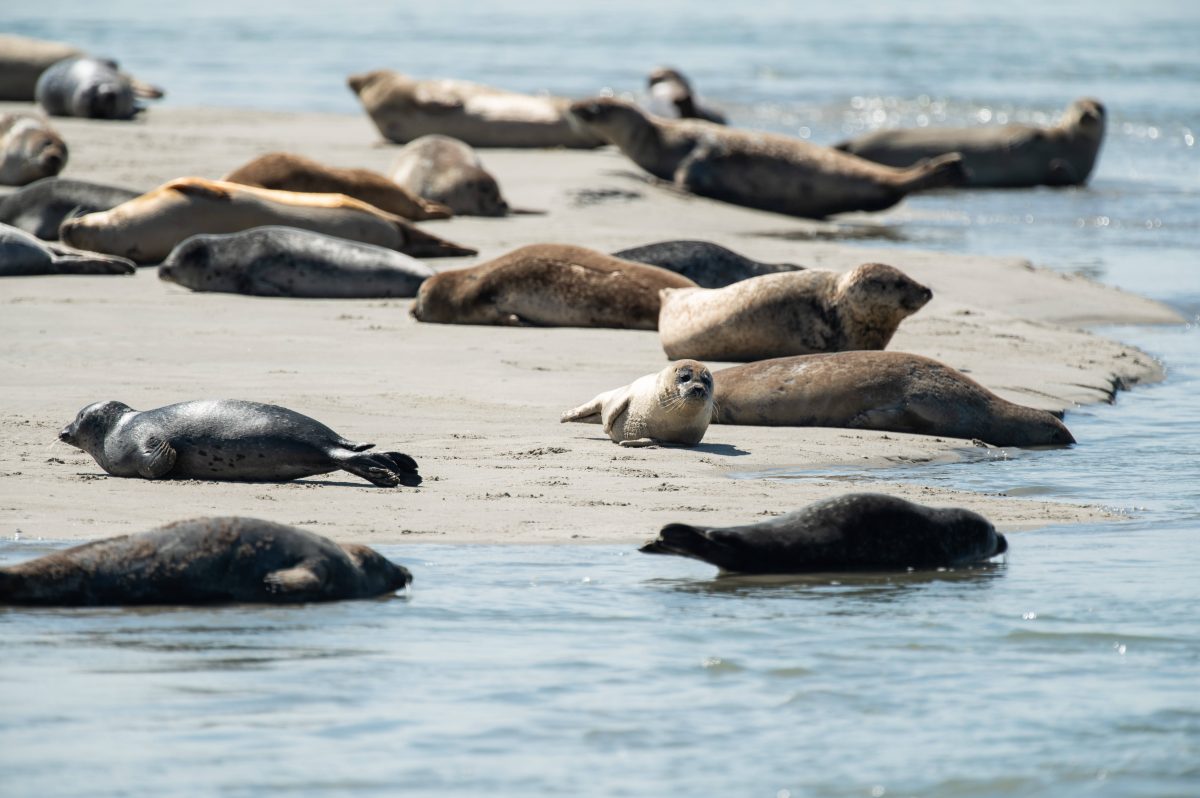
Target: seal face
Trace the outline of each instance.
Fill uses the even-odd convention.
[[[362,454],[375,444],[350,442],[316,420],[283,407],[239,400],[188,401],[140,413],[117,401],[96,402],[80,410],[75,420],[60,432],[59,439],[90,454],[107,473],[120,477],[173,478],[238,481],[284,481],[344,470],[381,487],[416,486],[422,481],[413,458],[398,452]]]
[[[658,67],[649,74],[647,81],[651,110],[657,115],[669,118],[690,118],[699,119],[717,124],[726,124],[726,118],[721,112],[701,104],[696,99],[689,80],[678,70],[667,67]]]
[[[0,223],[12,225],[45,240],[58,240],[59,228],[64,219],[110,209],[138,196],[139,192],[117,187],[77,180],[47,177],[30,184],[0,200]]]
[[[721,288],[743,280],[764,275],[803,270],[802,266],[786,263],[768,263],[758,262],[712,242],[692,240],[678,240],[653,243],[613,253],[613,257],[668,269],[684,276],[703,288]]]
[[[663,348],[669,358],[746,361],[823,352],[885,348],[901,321],[924,306],[932,297],[931,291],[892,266],[866,263],[844,274],[820,270],[791,272],[751,278],[720,289],[664,289],[658,328]]]
[[[133,274],[136,270],[133,263],[123,258],[78,251],[65,247],[48,245],[22,230],[0,223],[0,277],[63,274],[84,274],[93,275],[116,274]]]
[[[802,217],[817,218],[848,211],[886,209],[911,192],[960,184],[963,178],[960,156],[948,155],[905,170],[891,168],[798,139],[780,135],[736,130],[695,119],[672,120],[651,118],[629,103],[611,98],[599,98],[572,103],[570,112],[582,127],[614,145],[647,172],[692,193],[740,205]]]
[[[981,440],[995,446],[1063,446],[1076,442],[1066,427],[1052,413],[1008,402],[960,372],[931,358],[898,352],[856,351],[770,359],[715,371],[715,421],[719,423],[772,426],[820,426],[878,430]]]
[[[38,80],[35,92],[36,100],[48,114],[55,116],[67,116],[102,119],[129,120],[142,109],[136,104],[133,85],[128,77],[118,72],[114,62],[83,56],[59,61],[44,71]]]
[[[630,384],[598,395],[591,401],[562,414],[560,422],[602,423],[605,432],[613,442],[626,447],[672,444],[694,446],[702,440],[712,417],[713,407],[713,376],[705,365],[693,360],[682,360],[668,366],[658,373],[644,376]]]
[[[660,306],[659,289],[671,287],[696,287],[690,280],[664,269],[620,260],[596,251],[571,245],[541,244],[523,247],[496,259],[471,268],[441,272],[422,283],[412,313],[419,321],[443,323],[596,327],[635,329],[656,329]]]
[[[423,281],[434,273],[427,265],[403,254],[383,248],[288,227],[261,227],[234,234],[193,236],[175,247],[159,269],[159,277],[197,291],[209,291],[266,296],[324,298],[413,297]]]
[[[0,604],[55,606],[184,605],[238,602],[290,603],[369,598],[395,592],[410,584],[409,571],[366,546],[338,543],[303,530],[251,518],[229,517],[181,521],[142,533],[105,539],[69,549],[0,570]]]
[[[1007,551],[1007,541],[983,516],[965,509],[928,507],[883,494],[855,493],[817,502],[802,509],[771,520],[743,526],[711,527],[675,523],[663,527],[658,537],[641,548],[643,553],[679,555],[717,565],[724,573],[775,574],[863,571],[888,571],[958,567],[984,561]]]
[[[60,136],[42,120],[26,114],[0,114],[0,185],[23,186],[37,180],[57,175],[66,164],[68,153],[67,146]]]
[[[483,166],[478,156],[468,144],[443,135],[426,135],[412,141],[400,151],[390,170],[392,180],[409,191],[449,207],[454,214],[493,217],[508,215],[510,209],[500,190],[498,182]]]
[[[1106,124],[1106,113],[1103,104],[1092,98],[1080,98],[1067,108],[1059,124],[1048,129],[1027,125],[1014,125],[968,128],[930,128],[881,130],[837,145],[838,149],[878,163],[899,167],[911,166],[922,160],[953,152],[961,153],[966,173],[966,186],[974,188],[1012,188],[1042,185],[1057,186],[1083,185],[1089,179],[1103,141]]]

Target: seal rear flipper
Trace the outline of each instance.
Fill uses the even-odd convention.
[[[421,483],[422,479],[417,471],[417,463],[410,457],[398,452],[373,454],[360,454],[342,459],[338,462],[341,468],[380,487],[394,487],[401,485],[416,487]]]
[[[600,424],[602,420],[603,394],[590,401],[571,410],[565,411],[560,417],[560,423],[572,422]]]
[[[416,257],[446,257],[469,256],[478,254],[477,250],[465,247],[422,231],[412,225],[397,221],[402,242],[398,251]]]
[[[322,577],[308,566],[298,566],[292,568],[279,570],[268,573],[263,579],[267,592],[273,594],[290,594],[292,598],[300,599],[304,597],[299,594],[317,592],[322,584]]]
[[[69,255],[60,255],[55,258],[52,265],[57,274],[102,275],[127,275],[136,273],[136,267],[133,262],[124,258],[116,257]]]
[[[156,437],[151,437],[146,439],[137,454],[137,461],[136,466],[138,474],[147,479],[158,479],[167,475],[174,467],[177,457],[177,451],[166,441]]]

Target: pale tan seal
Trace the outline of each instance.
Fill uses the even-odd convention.
[[[1106,114],[1103,104],[1092,98],[1080,98],[1067,108],[1058,125],[1048,128],[1019,124],[968,128],[925,128],[881,130],[837,145],[838,149],[881,164],[903,167],[950,152],[962,154],[968,187],[1030,187],[1039,185],[1060,186],[1084,185],[1093,170],[1105,134]]]
[[[719,289],[663,289],[659,323],[660,340],[669,359],[690,358],[705,360],[746,361],[824,352],[884,349],[901,321],[927,304],[933,293],[896,268],[883,264],[867,263],[843,274],[821,270],[807,270],[754,277]]]
[[[493,217],[508,215],[510,208],[502,195],[497,181],[484,167],[474,150],[466,143],[443,135],[433,134],[420,137],[404,146],[388,171],[392,181],[410,192],[443,204],[452,210],[454,214]]]
[[[461,80],[445,79],[420,80],[387,69],[350,76],[348,83],[384,137],[401,145],[427,134],[444,134],[478,147],[508,147],[531,148],[545,147],[594,148],[605,143],[595,136],[574,128],[567,119],[568,100],[556,97],[526,95]]]
[[[0,114],[0,185],[23,186],[40,179],[57,175],[66,164],[68,153],[66,142],[43,120],[28,114]]]
[[[520,248],[493,260],[471,268],[441,272],[422,283],[411,314],[420,321],[440,323],[596,327],[656,330],[660,306],[659,291],[663,288],[696,287],[690,279],[661,268],[625,261],[582,247],[557,244],[539,244]]]
[[[713,409],[713,376],[705,365],[693,360],[682,360],[671,364],[656,374],[646,375],[625,386],[599,394],[591,401],[562,414],[560,422],[602,423],[604,431],[612,440],[622,446],[631,447],[667,444],[694,446],[701,441],[711,420]]]
[[[815,219],[842,212],[880,210],[890,207],[912,192],[959,184],[963,178],[960,157],[948,155],[905,170],[888,167],[802,140],[776,134],[737,130],[695,119],[668,120],[649,117],[630,103],[611,98],[599,98],[572,103],[570,111],[583,128],[613,144],[647,172],[693,193],[749,207]]]
[[[84,56],[85,52],[64,43],[8,34],[0,34],[0,101],[34,101],[38,80],[49,67],[64,60]],[[164,93],[162,89],[145,83],[125,74],[137,96],[145,98],[161,98]],[[116,63],[110,62],[116,70]]]
[[[270,189],[295,192],[344,194],[406,219],[417,221],[448,218],[453,214],[448,206],[414,193],[377,173],[366,169],[329,167],[311,159],[289,153],[276,152],[257,157],[223,177],[223,181]]]
[[[667,118],[689,118],[700,119],[718,124],[726,124],[726,118],[721,112],[701,104],[696,98],[689,80],[677,69],[666,67],[658,67],[648,75],[647,86],[651,101],[651,111]]]
[[[177,179],[104,212],[94,213],[64,221],[59,231],[62,241],[78,248],[124,256],[142,264],[162,262],[174,246],[193,235],[208,233],[233,233],[260,226],[275,225],[294,227],[381,246],[419,257],[474,255],[473,251],[421,231],[406,220],[344,195],[278,191],[192,177]]]
[[[770,359],[715,371],[715,419],[716,423],[773,426],[814,426],[891,431],[981,440],[995,446],[1059,446],[1074,443],[1074,438],[1060,420],[1047,411],[1025,407],[1000,398],[964,374],[931,358],[898,352],[857,351]]]

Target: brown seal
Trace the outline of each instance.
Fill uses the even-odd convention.
[[[695,360],[683,360],[671,364],[656,374],[646,375],[625,386],[599,394],[591,401],[562,414],[560,422],[602,423],[604,431],[612,441],[627,447],[672,444],[694,446],[702,440],[711,420],[713,404],[713,378],[708,368]]]
[[[566,111],[569,101],[562,98],[521,94],[465,81],[448,79],[420,80],[386,69],[350,76],[348,82],[384,138],[403,144],[428,134],[444,134],[478,147],[543,147],[596,148],[605,143],[595,136],[578,130],[569,122]]]
[[[896,268],[884,264],[867,263],[843,274],[821,270],[807,270],[754,277],[719,289],[663,289],[658,331],[668,358],[745,361],[824,352],[884,349],[901,321],[927,304],[933,293]]]
[[[271,224],[295,227],[384,247],[419,257],[438,257],[476,254],[468,249],[423,232],[408,221],[342,194],[319,194],[279,191],[193,177],[177,179],[109,210],[66,220],[59,229],[62,241],[78,248],[124,256],[142,264],[162,262],[176,245],[192,235],[208,233],[231,233]]]
[[[223,181],[270,189],[295,192],[343,194],[362,201],[400,217],[416,221],[449,218],[453,212],[445,205],[422,197],[393,182],[382,175],[366,169],[328,167],[311,159],[288,153],[275,152],[255,158],[222,178]]]
[[[969,187],[987,188],[1084,185],[1093,170],[1105,133],[1106,113],[1103,104],[1092,98],[1080,98],[1067,108],[1059,124],[1046,128],[1020,124],[966,128],[926,128],[881,130],[837,145],[838,149],[881,164],[904,167],[950,152],[961,153]]]
[[[880,210],[890,207],[912,192],[959,184],[962,180],[961,158],[951,154],[905,170],[887,167],[829,148],[781,135],[737,130],[698,120],[653,119],[631,104],[611,98],[599,98],[572,103],[570,111],[585,129],[613,144],[647,172],[693,193],[749,207],[816,219],[841,212]]]
[[[486,170],[470,145],[447,136],[434,134],[421,137],[404,146],[388,172],[395,183],[414,193],[441,203],[450,208],[454,214],[491,217],[506,216],[510,210],[495,178]]]
[[[656,330],[660,306],[659,291],[663,288],[696,287],[691,280],[661,268],[625,261],[582,247],[557,244],[541,244],[522,247],[496,259],[471,268],[441,272],[422,283],[411,314],[420,321],[440,323],[596,327]]]
[[[962,373],[928,357],[898,352],[857,351],[770,359],[715,371],[715,419],[716,423],[773,426],[816,426],[879,430],[981,440],[995,446],[1062,446],[1075,441],[1063,423],[1050,412],[1022,406],[1002,399]]]
[[[23,186],[40,179],[57,175],[66,164],[68,153],[67,146],[61,137],[43,120],[27,114],[0,114],[0,185]]]
[[[0,604],[52,606],[185,605],[238,602],[285,603],[362,599],[396,592],[409,584],[412,574],[365,545],[337,543],[304,530],[250,518],[193,518],[141,533],[113,537],[78,546],[9,567],[0,568]]]

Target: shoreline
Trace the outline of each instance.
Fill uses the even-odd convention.
[[[560,411],[667,364],[654,333],[621,330],[505,328],[419,324],[407,315],[411,300],[298,300],[190,293],[143,267],[135,277],[7,277],[0,285],[4,333],[13,345],[0,359],[0,412],[4,420],[0,463],[0,535],[79,540],[136,531],[196,515],[252,515],[299,526],[341,540],[381,543],[628,543],[650,538],[663,523],[708,517],[713,523],[746,523],[862,486],[856,479],[734,479],[729,474],[940,458],[971,445],[963,440],[840,429],[713,426],[696,449],[622,450],[592,425],[559,425]],[[1025,260],[879,248],[820,240],[845,223],[870,236],[870,215],[843,215],[836,223],[804,221],[679,194],[644,181],[616,152],[479,150],[512,206],[547,210],[545,215],[424,222],[420,227],[481,251],[478,257],[428,261],[437,270],[473,265],[530,242],[561,241],[608,251],[672,238],[704,238],[756,258],[841,271],[874,259],[897,266],[935,290],[934,301],[902,324],[889,349],[931,356],[965,371],[1004,398],[1054,411],[1092,403],[1111,400],[1120,386],[1162,380],[1164,367],[1147,354],[1077,327],[1098,325],[1183,323],[1168,306],[1083,278],[1034,267]],[[107,477],[88,455],[55,442],[55,433],[92,400],[121,399],[139,410],[207,396],[275,402],[316,418],[346,436],[406,452],[417,459],[427,482],[419,489],[381,490],[340,472],[291,483],[154,482]],[[163,107],[131,123],[53,119],[72,151],[63,176],[148,189],[181,175],[219,177],[258,154],[285,149],[334,165],[386,169],[399,146],[384,144],[365,115]],[[876,484],[867,487],[930,504],[959,504],[989,516],[1002,531],[1125,518],[1095,505],[1031,501],[909,484]],[[2,103],[0,111],[30,110],[27,104]]]

